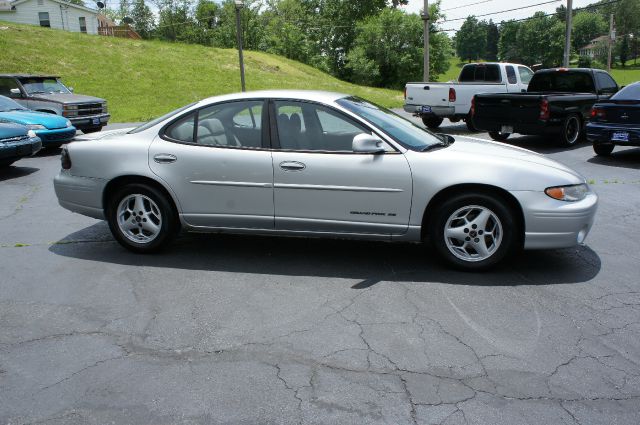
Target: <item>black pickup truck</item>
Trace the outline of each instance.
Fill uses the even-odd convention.
[[[564,145],[571,146],[578,142],[584,133],[584,127],[590,113],[591,107],[599,100],[607,99],[618,91],[618,86],[614,79],[605,71],[597,69],[579,68],[557,68],[537,71],[532,78],[525,93],[510,93],[478,94],[473,98],[471,110],[473,122],[478,129],[488,131],[493,140],[506,140],[512,132],[527,135],[558,134]]]

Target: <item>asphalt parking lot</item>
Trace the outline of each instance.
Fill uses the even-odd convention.
[[[58,206],[51,182],[59,167],[59,150],[45,151],[0,173],[0,424],[531,424],[639,424],[640,412],[640,148],[617,149],[609,159],[596,158],[587,143],[568,150],[542,137],[514,137],[506,142],[541,152],[578,170],[587,177],[601,199],[597,219],[585,246],[565,250],[525,252],[507,265],[487,273],[459,273],[441,265],[430,250],[419,245],[289,238],[183,235],[169,252],[151,256],[133,255],[114,242],[105,223],[69,212]],[[468,134],[463,123],[447,124],[442,128],[452,135]]]

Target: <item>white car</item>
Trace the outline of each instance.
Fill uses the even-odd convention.
[[[593,223],[597,200],[582,176],[563,165],[532,152],[494,142],[434,134],[387,110],[359,98],[337,93],[302,91],[267,91],[227,95],[211,98],[183,107],[135,129],[102,133],[94,140],[72,142],[62,150],[62,171],[55,177],[55,190],[60,204],[69,210],[107,221],[114,236],[124,247],[137,252],[151,252],[166,246],[180,229],[195,231],[355,238],[419,242],[428,236],[437,252],[452,265],[471,270],[490,267],[521,248],[566,248],[583,242]]]

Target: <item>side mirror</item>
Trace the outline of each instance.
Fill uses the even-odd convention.
[[[377,136],[363,133],[356,135],[353,139],[352,148],[353,152],[360,153],[380,153],[385,152],[383,141],[379,138]]]
[[[73,93],[74,92],[74,88],[72,87],[67,87],[70,92]]]
[[[10,97],[13,98],[18,98],[23,97],[19,88],[13,88],[11,89],[10,90]]]

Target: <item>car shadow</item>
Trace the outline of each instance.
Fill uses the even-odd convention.
[[[124,249],[114,241],[104,221],[78,231],[51,245],[48,249],[57,255],[84,260],[97,261],[123,265],[254,274],[356,279],[353,289],[363,289],[382,282],[411,282],[418,283],[437,282],[464,285],[497,286],[544,285],[588,282],[600,272],[601,261],[597,253],[585,246],[570,249],[546,251],[527,251],[506,262],[502,266],[488,272],[472,273],[453,270],[444,265],[427,245],[410,243],[398,243],[308,238],[197,234],[182,234],[167,251],[151,255],[135,254]]]
[[[59,147],[45,147],[33,156],[38,157],[44,157],[59,156],[61,153],[61,148]]]
[[[17,178],[26,176],[36,172],[40,170],[39,168],[29,167],[25,167],[17,165],[11,165],[7,167],[0,167],[0,181],[3,181]]]
[[[614,150],[610,156],[599,156],[595,155],[586,161],[594,164],[634,169],[640,169],[640,148],[630,148],[632,149]]]

